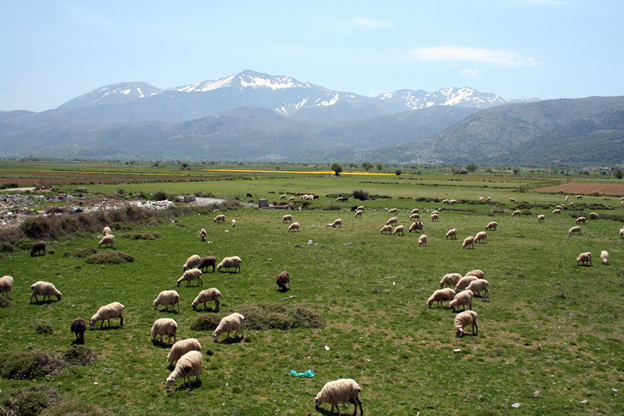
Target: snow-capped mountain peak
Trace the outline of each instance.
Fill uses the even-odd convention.
[[[204,92],[222,88],[254,88],[252,89],[264,88],[272,90],[282,90],[290,88],[313,88],[309,83],[300,82],[291,77],[285,76],[273,76],[249,70],[246,70],[237,74],[215,80],[205,81],[199,82],[185,86],[175,87],[168,90],[187,92]]]
[[[142,98],[158,94],[162,90],[144,82],[124,82],[110,85],[96,89],[88,93],[75,98],[60,106],[59,108],[66,108],[92,105],[120,103],[126,101],[130,101],[138,98]]]

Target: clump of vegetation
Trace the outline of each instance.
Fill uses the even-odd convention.
[[[197,331],[214,331],[217,327],[219,323],[223,316],[220,316],[212,314],[210,315],[203,315],[197,318],[194,323],[191,324],[191,329]]]
[[[90,349],[82,345],[74,345],[64,352],[64,358],[69,364],[74,365],[80,365],[85,366],[92,365],[96,362],[97,358],[91,351]]]
[[[77,249],[71,253],[69,254],[73,257],[84,258],[91,256],[91,255],[99,253],[99,250],[93,247],[85,247]]]
[[[353,193],[353,198],[364,201],[369,200],[369,196],[368,192],[365,191],[361,189],[362,190],[354,190]]]
[[[0,297],[0,308],[4,308],[9,307],[13,304],[11,302],[8,298],[4,297]]]
[[[157,191],[154,195],[153,199],[157,201],[161,201],[166,200],[168,199],[168,195],[167,192],[160,190],[162,191]]]
[[[49,334],[53,333],[53,329],[49,324],[43,323],[35,323],[31,325],[37,333],[42,334]]]
[[[159,239],[163,237],[160,233],[153,231],[147,231],[143,232],[134,232],[126,233],[121,236],[124,238],[128,238],[138,240],[154,240]]]
[[[91,255],[85,261],[90,264],[119,264],[136,261],[135,257],[129,254],[123,252],[117,251],[107,251],[101,252]]]
[[[46,408],[39,416],[110,416],[111,413],[89,403],[70,402],[66,402],[60,405]]]
[[[0,373],[4,378],[21,379],[27,379],[44,376],[49,374],[54,375],[58,374],[60,370],[66,366],[66,362],[62,358],[55,354],[41,350],[36,350],[32,351],[24,351],[4,352],[0,358]]]
[[[45,409],[57,405],[61,400],[61,394],[55,389],[46,385],[32,385],[15,391],[3,393],[0,397],[0,414],[4,415],[27,416],[36,416],[41,414]]]

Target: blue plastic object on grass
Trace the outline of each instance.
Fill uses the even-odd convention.
[[[309,369],[308,371],[300,373],[298,373],[294,370],[291,371],[290,375],[292,376],[305,377],[309,378],[314,377],[315,373],[311,370]]]

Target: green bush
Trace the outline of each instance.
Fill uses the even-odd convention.
[[[126,253],[118,251],[107,251],[105,252],[100,252],[91,255],[87,257],[86,262],[90,264],[120,264],[128,262],[132,262],[137,261],[135,257]]]
[[[50,374],[57,374],[66,364],[64,360],[56,354],[47,352],[42,350],[36,350],[32,351],[19,351],[3,353],[0,357],[0,373],[4,378],[23,379],[27,379],[44,376]]]
[[[39,416],[111,416],[111,413],[89,403],[67,402],[60,405],[46,408]]]
[[[40,415],[42,411],[60,402],[61,397],[58,391],[51,387],[44,385],[35,385],[22,388],[16,391],[3,393],[0,397],[0,415],[30,416],[35,416]]]
[[[223,316],[214,315],[213,313],[209,315],[203,315],[197,318],[194,323],[191,324],[191,329],[197,331],[214,331],[217,327],[219,323]]]
[[[127,238],[138,240],[140,239],[145,240],[154,240],[159,239],[163,237],[160,233],[153,231],[148,231],[144,232],[138,232],[126,233],[122,235],[122,237]]]
[[[49,334],[53,333],[53,328],[49,324],[43,323],[36,323],[31,325],[35,330],[37,333],[44,334]]]
[[[2,296],[0,296],[0,308],[4,308],[9,307],[12,305],[11,301],[6,297]]]
[[[34,218],[29,218],[20,224],[20,228],[27,237],[34,239],[41,239],[47,237],[53,237],[54,235],[53,227],[47,217],[38,217]]]
[[[99,253],[99,250],[94,247],[84,247],[82,248],[76,249],[75,251],[71,253],[72,258],[73,257],[84,258],[91,256],[91,255]]]
[[[91,365],[95,363],[97,358],[92,353],[90,349],[82,345],[74,345],[67,350],[66,350],[64,354],[64,358],[69,364],[74,365],[80,365],[84,366]]]

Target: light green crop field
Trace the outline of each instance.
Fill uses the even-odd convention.
[[[85,185],[89,195],[167,192],[171,195],[201,192],[246,203],[264,197],[277,202],[281,194],[313,193],[322,196],[303,211],[261,210],[249,205],[225,211],[226,223],[213,223],[215,212],[164,218],[133,229],[160,233],[163,237],[152,241],[123,238],[125,230],[115,229],[117,249],[136,257],[135,263],[97,265],[63,253],[97,245],[99,235],[74,235],[47,242],[54,253],[32,258],[24,251],[0,260],[0,275],[12,275],[15,281],[11,306],[0,309],[0,352],[43,350],[63,354],[75,339],[69,328],[72,319],[79,316],[87,320],[103,305],[117,301],[125,305],[123,329],[112,319],[112,326],[85,332],[86,345],[98,359],[92,366],[69,366],[57,374],[31,379],[0,378],[2,394],[14,392],[26,386],[45,385],[56,388],[66,400],[91,403],[116,415],[210,414],[215,415],[291,415],[316,414],[313,399],[326,382],[342,377],[355,379],[360,385],[364,412],[369,415],[537,415],[624,414],[624,346],[623,341],[624,241],[617,233],[623,226],[618,197],[588,196],[560,215],[551,215],[554,205],[564,202],[564,195],[537,194],[529,189],[558,184],[558,180],[496,176],[348,177],[245,174],[218,181],[102,184]],[[306,309],[322,316],[324,327],[310,328],[245,330],[245,336],[213,343],[211,332],[190,329],[199,317],[230,314],[262,304]],[[478,313],[479,335],[455,336],[454,314],[448,306],[428,308],[426,302],[446,273],[465,274],[472,269],[482,269],[489,284],[490,298],[474,297],[473,310]],[[188,389],[178,380],[172,389],[166,390],[168,346],[151,342],[150,329],[155,319],[170,316],[178,322],[177,340],[195,336],[202,344],[203,366],[201,380]],[[208,272],[203,275],[203,287],[176,285],[186,259],[193,254],[242,257],[240,273]],[[408,229],[410,209],[419,208],[425,231],[397,236],[379,234],[391,208],[399,208],[398,221]],[[39,280],[52,282],[63,293],[61,301],[29,303],[31,284]],[[191,303],[200,290],[216,286],[222,293],[220,310],[192,310]],[[178,290],[182,311],[171,313],[153,310],[152,302],[161,290]],[[327,196],[361,190],[391,198],[339,203]],[[488,231],[488,242],[462,250],[462,239],[483,230],[491,221],[499,222],[497,231]],[[576,215],[592,211],[602,216],[582,226],[582,235],[567,235]],[[291,274],[291,291],[280,293],[274,279],[284,269]],[[288,232],[280,217],[289,212],[301,225],[300,232]],[[576,266],[575,257],[589,250],[593,255],[593,266]],[[512,218],[510,196],[525,204],[520,217]],[[433,202],[435,198],[466,200],[452,207]],[[314,378],[291,377],[289,372],[315,371]],[[366,205],[362,219],[353,217],[352,206]],[[445,240],[446,231],[458,228],[458,240]],[[428,218],[433,208],[443,208],[436,223]],[[602,249],[610,253],[609,266],[599,262]],[[36,325],[51,325],[52,333],[37,333]],[[427,247],[417,246],[420,234],[428,235]],[[202,227],[208,231],[207,244],[197,236]],[[326,227],[337,218],[343,219],[342,228]],[[480,197],[492,196],[492,204],[477,203]],[[66,183],[61,189],[70,193],[77,187]],[[537,214],[546,214],[546,222],[537,224]],[[342,413],[353,413],[353,407],[341,405]],[[331,414],[326,403],[317,414]]]

